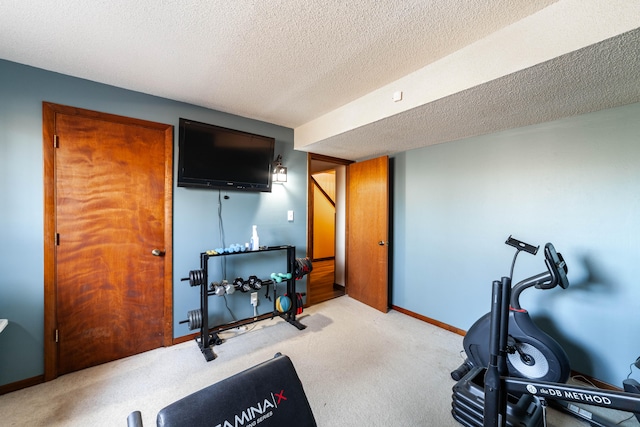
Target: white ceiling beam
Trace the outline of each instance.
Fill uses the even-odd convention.
[[[634,29],[640,27],[640,2],[635,0],[562,0],[528,17],[502,29],[446,57],[294,129],[294,145],[296,149],[302,149],[323,140],[412,109],[522,70]],[[394,95],[402,91],[402,100],[394,102]]]

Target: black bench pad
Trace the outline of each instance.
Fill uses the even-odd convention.
[[[174,427],[179,426],[202,427],[313,427],[317,426],[301,382],[289,357],[278,354],[274,358],[246,370],[183,398],[164,408],[158,413],[157,422],[158,427]]]

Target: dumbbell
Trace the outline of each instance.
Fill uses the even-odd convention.
[[[253,275],[248,278],[248,284],[251,289],[257,290],[261,289],[263,283],[261,279],[254,275]]]
[[[279,283],[283,281],[283,280],[287,280],[291,279],[292,275],[291,273],[272,273],[270,276],[272,280],[273,280],[277,283]]]
[[[224,295],[226,291],[225,287],[217,282],[212,282],[210,285],[210,290],[213,291],[214,295],[220,296]]]
[[[234,293],[236,289],[234,285],[229,283],[227,280],[223,280],[222,284],[227,294],[232,294]]]
[[[251,290],[251,288],[249,285],[249,283],[244,281],[241,277],[236,277],[238,278],[234,279],[233,286],[234,284],[235,288],[240,290],[243,292],[247,292]]]

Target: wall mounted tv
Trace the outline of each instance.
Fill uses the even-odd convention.
[[[179,125],[179,138],[178,187],[188,187],[263,192],[271,192],[275,140],[276,139],[180,118]]]

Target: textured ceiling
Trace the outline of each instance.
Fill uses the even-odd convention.
[[[364,158],[507,128],[638,101],[638,33],[632,29],[640,27],[640,8],[638,0],[390,0],[382,1],[298,0],[229,1],[217,0],[98,0],[89,2],[85,0],[1,0],[0,5],[0,58],[7,60],[285,126],[298,129],[349,104],[358,111],[358,101],[380,89],[501,33],[507,39],[545,11],[567,25],[551,36],[561,40],[575,39],[580,30],[572,28],[571,12],[577,10],[595,26],[614,29],[594,41],[586,36],[561,56],[511,71],[505,71],[498,77],[399,112],[386,113],[352,129],[340,129],[296,143],[297,148],[349,159]],[[433,84],[457,78],[451,71],[444,68]],[[516,63],[527,64],[519,55],[511,55]],[[537,41],[533,39],[528,49],[535,48]],[[624,25],[614,26],[614,21],[624,21]],[[349,120],[349,113],[337,121]]]
[[[354,160],[390,154],[426,146],[554,120],[632,103],[640,102],[640,29],[638,29],[548,61],[543,63],[398,114],[328,138],[304,147],[306,151]]]

